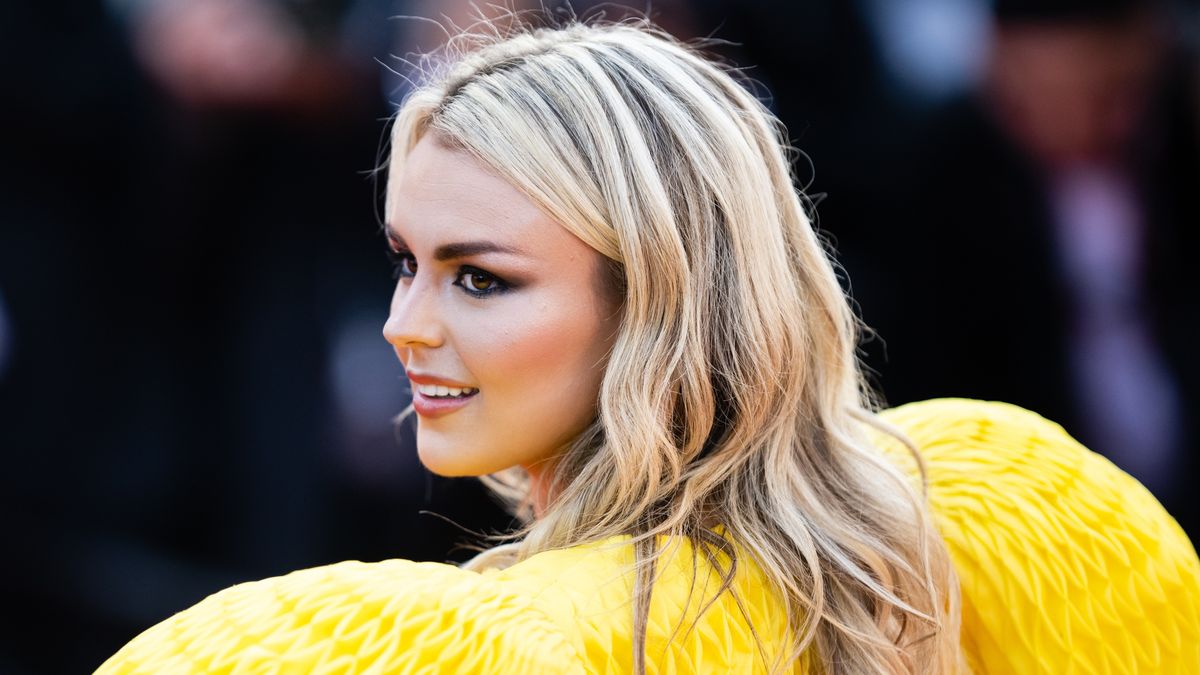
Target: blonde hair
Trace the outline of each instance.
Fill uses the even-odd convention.
[[[606,369],[594,423],[555,458],[546,508],[520,532],[520,542],[476,558],[475,567],[620,535],[632,536],[639,563],[634,603],[635,669],[644,673],[646,621],[660,535],[688,537],[712,559],[740,551],[753,558],[788,608],[793,643],[774,666],[785,667],[810,649],[830,673],[949,673],[959,668],[959,599],[954,571],[921,497],[865,438],[873,405],[854,355],[859,327],[791,179],[784,129],[762,104],[722,68],[643,22],[465,34],[451,42],[453,57],[407,97],[394,121],[392,171],[425,133],[466,151],[519,189],[561,224],[613,263],[623,301],[621,325]],[[489,481],[519,509],[530,506],[528,478],[517,468]],[[718,524],[736,546],[713,534]]]

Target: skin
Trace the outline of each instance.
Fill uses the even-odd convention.
[[[1161,60],[1161,36],[1153,16],[1141,15],[1113,24],[1080,22],[1057,24],[1019,23],[1003,24],[996,29],[985,91],[1001,124],[1011,137],[1042,166],[1052,169],[1083,163],[1110,163],[1119,160],[1132,141],[1141,122]]]
[[[422,139],[388,181],[388,239],[397,263],[398,281],[383,334],[410,375],[431,375],[479,389],[464,406],[442,416],[418,414],[417,446],[421,462],[430,470],[443,476],[479,476],[516,466],[526,467],[534,480],[535,493],[555,454],[594,420],[600,385],[619,319],[619,303],[603,282],[604,257],[548,216],[509,183],[492,174],[465,152],[447,147],[431,134]],[[446,246],[474,241],[507,251],[475,252],[445,260]]]

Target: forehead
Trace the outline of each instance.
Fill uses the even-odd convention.
[[[446,145],[428,133],[408,154],[406,161],[389,176],[387,191],[387,220],[392,231],[405,239],[437,239],[486,236],[490,238],[526,239],[570,235],[516,188],[491,172],[466,152]]]

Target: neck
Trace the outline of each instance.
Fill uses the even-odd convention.
[[[525,467],[530,483],[530,498],[533,507],[535,519],[541,518],[549,504],[551,499],[550,489],[553,478],[553,466],[549,461],[545,461]]]

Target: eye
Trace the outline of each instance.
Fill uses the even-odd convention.
[[[400,251],[394,250],[389,247],[387,251],[389,259],[393,262],[393,279],[414,277],[417,271],[418,265],[416,259],[410,252],[401,250]]]
[[[490,290],[493,286],[495,282],[492,278],[476,273],[463,274],[465,284],[471,290],[484,292]]]
[[[496,292],[507,290],[508,286],[494,275],[474,267],[462,267],[454,283],[469,294],[479,298]]]

